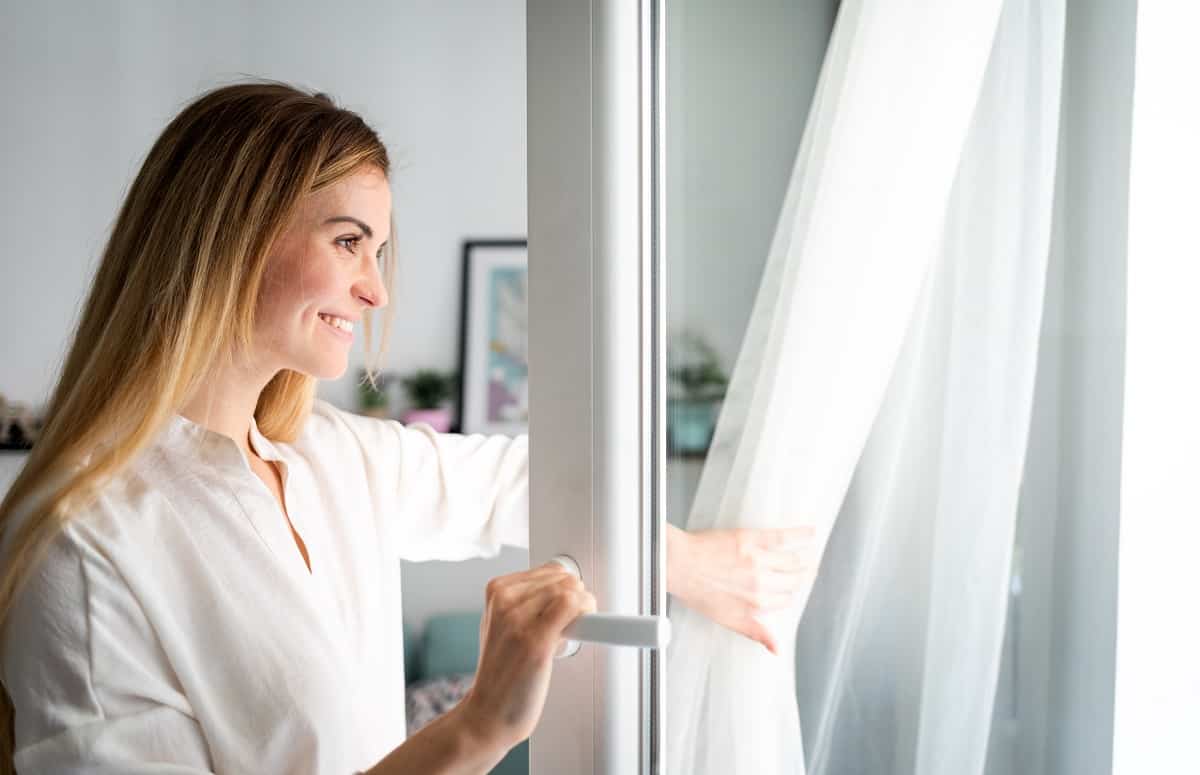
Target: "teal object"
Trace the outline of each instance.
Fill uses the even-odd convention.
[[[408,681],[470,673],[476,670],[480,645],[479,630],[483,612],[457,612],[438,615],[428,619],[419,649],[412,649],[412,633],[408,627],[404,627],[406,671]],[[501,761],[490,771],[489,775],[529,775],[529,741],[523,741],[509,751]],[[410,658],[414,661],[412,669],[407,669]]]
[[[444,613],[428,620],[418,658],[417,671],[420,679],[476,672],[480,644],[479,631],[482,616],[481,612]]]
[[[668,403],[668,432],[670,444],[673,451],[679,453],[702,453],[708,449],[715,426],[715,404],[710,400],[671,399]]]
[[[405,677],[406,683],[412,683],[419,677],[416,675],[417,663],[418,644],[412,629],[409,625],[407,621],[403,621],[403,640]]]
[[[489,775],[529,775],[529,743],[527,739],[511,749],[501,761],[490,771]]]

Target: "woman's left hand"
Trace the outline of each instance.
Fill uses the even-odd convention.
[[[778,647],[770,632],[756,618],[757,614],[790,606],[802,588],[813,581],[819,560],[813,527],[770,529],[741,528],[704,530],[691,533],[669,526],[667,534],[667,591],[689,607],[728,628],[760,643],[777,656]]]

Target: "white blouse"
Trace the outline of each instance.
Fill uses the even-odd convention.
[[[312,560],[309,573],[278,502],[232,440],[176,414],[160,437],[93,505],[71,519],[18,597],[8,629],[0,674],[14,704],[17,772],[92,773],[351,773],[374,765],[406,738],[399,560],[458,559],[496,555],[502,545],[528,546],[528,437],[438,434],[428,426],[357,416],[319,400],[295,443],[271,443],[251,423],[250,442],[262,459],[280,462],[286,508]]]

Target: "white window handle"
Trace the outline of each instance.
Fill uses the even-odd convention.
[[[651,649],[664,649],[670,640],[670,620],[665,616],[650,616],[607,614],[586,614],[579,617],[565,629],[564,635],[568,637],[556,657],[571,656],[578,652],[582,642],[615,646],[621,646]],[[568,555],[559,555],[552,559],[561,565],[578,578],[582,578],[581,567]]]

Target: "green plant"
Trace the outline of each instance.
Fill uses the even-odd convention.
[[[671,377],[682,389],[685,396],[690,399],[697,400],[708,398],[713,399],[723,396],[727,383],[727,379],[717,364],[711,363],[703,363],[692,366],[677,367],[670,370]]]
[[[439,407],[453,395],[457,382],[456,374],[427,369],[422,369],[403,379],[402,381],[410,401],[416,409],[430,409]]]
[[[717,353],[702,336],[692,333],[685,333],[676,338],[669,360],[677,362],[668,368],[668,374],[672,381],[679,386],[685,398],[692,400],[713,400],[722,398],[729,381],[720,365]]]
[[[393,377],[382,373],[375,375],[374,380],[370,379],[366,369],[359,369],[358,394],[359,402],[361,409],[377,409],[386,408],[389,403],[388,395],[386,389],[387,385]]]

